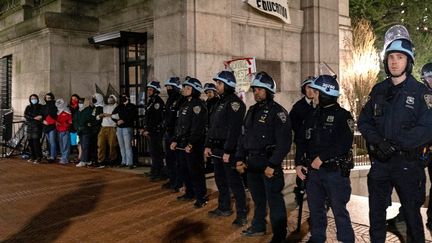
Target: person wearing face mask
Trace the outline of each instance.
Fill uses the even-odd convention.
[[[169,149],[171,143],[174,136],[175,129],[175,125],[177,120],[177,115],[178,111],[184,100],[184,99],[180,92],[181,86],[179,77],[172,77],[165,81],[165,87],[168,94],[168,98],[165,105],[164,123],[165,131],[164,142],[166,150],[165,151],[165,157],[167,172],[169,181],[161,186],[164,188],[171,189],[175,191],[179,191],[182,183],[178,181],[177,161],[176,156],[176,152]]]
[[[67,106],[66,102],[62,99],[57,99],[55,103],[56,107],[57,107],[58,111],[56,122],[56,129],[58,134],[59,140],[59,147],[61,154],[60,164],[66,164],[69,162],[70,144],[70,138],[69,131],[72,124],[72,116],[71,112]]]
[[[73,124],[70,128],[70,134],[71,142],[70,140],[71,148],[70,150],[72,154],[75,149],[75,147],[78,151],[78,156],[81,152],[81,149],[78,143],[77,130],[76,132],[75,127]],[[70,112],[71,110],[72,119],[79,110],[79,102],[80,98],[79,95],[75,94],[73,94],[70,99],[69,106],[68,105]],[[74,159],[70,161],[73,162],[79,162],[79,159]]]
[[[99,163],[98,156],[98,135],[101,129],[102,121],[100,115],[103,114],[104,100],[103,96],[99,93],[95,93],[92,97],[92,99],[90,105],[91,110],[92,108],[92,112],[91,114],[92,118],[90,122],[91,131],[90,136],[90,145],[89,149],[90,153],[90,163],[91,161],[94,166],[100,167],[104,167]]]
[[[306,179],[305,171],[307,172],[306,189],[308,197],[307,200],[310,211],[311,235],[310,242],[326,242],[326,237],[327,219],[326,200],[330,201],[330,207],[334,215],[337,229],[337,240],[343,242],[355,242],[354,232],[352,227],[349,213],[345,207],[350,198],[351,190],[349,174],[354,165],[352,159],[350,152],[353,140],[354,126],[354,121],[350,113],[339,105],[337,101],[340,94],[339,87],[336,76],[324,75],[320,75],[309,85],[314,91],[314,103],[319,106],[307,114],[303,124],[299,131],[296,143],[297,147],[295,163],[297,176],[302,180]]]
[[[55,98],[53,93],[50,92],[46,94],[44,98],[45,104],[43,107],[43,130],[47,137],[47,139],[49,147],[49,153],[48,162],[51,163],[55,161],[57,156],[57,136],[56,125],[57,113],[57,109],[55,105]]]
[[[29,96],[29,104],[26,108],[24,112],[24,116],[26,120],[26,124],[27,130],[26,130],[30,148],[31,150],[31,156],[28,162],[36,163],[40,163],[42,158],[42,150],[40,141],[42,136],[42,105],[39,104],[39,98],[35,93]]]
[[[266,233],[266,212],[268,203],[273,236],[271,242],[285,242],[287,231],[287,214],[284,199],[282,193],[285,184],[284,179],[284,174],[282,168],[282,162],[290,150],[292,137],[290,121],[288,113],[281,105],[274,101],[274,97],[276,90],[276,84],[272,77],[265,72],[260,72],[255,75],[252,81],[251,85],[256,103],[250,107],[246,114],[243,124],[243,131],[238,143],[236,153],[237,162],[236,167],[239,173],[244,173],[247,168],[247,175],[248,187],[255,205],[253,220],[250,227],[242,231],[242,235],[248,237],[263,235]]]
[[[132,141],[133,129],[134,129],[137,116],[137,109],[136,105],[130,102],[130,98],[127,94],[123,94],[120,98],[120,102],[116,108],[112,111],[111,119],[115,122],[117,126],[116,133],[118,142],[120,149],[122,159],[120,164],[125,167],[133,168],[133,160]]]
[[[384,38],[384,54],[383,63],[387,78],[373,87],[369,95],[369,99],[361,111],[358,122],[358,127],[366,141],[371,162],[371,168],[368,175],[370,238],[372,243],[378,243],[385,242],[387,229],[386,220],[386,210],[391,202],[392,189],[396,189],[402,208],[402,215],[405,220],[407,227],[408,242],[425,242],[424,228],[420,211],[425,198],[425,185],[426,181],[424,169],[427,163],[422,159],[424,150],[431,141],[432,133],[432,95],[426,86],[416,80],[411,74],[415,59],[413,44],[406,28],[400,24],[388,28]]]
[[[73,125],[77,131],[79,142],[81,149],[81,155],[79,155],[80,162],[75,166],[80,167],[89,166],[92,164],[90,160],[90,145],[92,129],[92,123],[95,117],[92,115],[93,109],[91,106],[85,106],[84,101],[85,103],[85,98],[79,99],[79,111],[74,114],[73,121]]]
[[[96,116],[97,121],[102,119],[101,128],[98,137],[98,161],[101,168],[108,166],[113,165],[117,157],[117,148],[118,144],[116,134],[116,124],[111,118],[112,112],[117,106],[117,99],[114,95],[110,95],[107,100],[107,104],[103,108],[103,113]],[[108,149],[109,153],[109,159],[105,158]]]

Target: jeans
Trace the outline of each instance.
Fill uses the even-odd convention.
[[[79,136],[81,147],[82,152],[81,155],[81,161],[84,162],[90,162],[90,150],[89,152],[90,146],[90,134],[82,134]]]
[[[59,145],[61,153],[61,158],[60,162],[63,163],[68,163],[68,161],[70,150],[70,136],[69,131],[64,131],[66,132],[60,132],[58,133],[59,141]]]
[[[57,137],[57,130],[54,129],[46,133],[48,142],[49,143],[50,155],[49,159],[55,160],[57,155],[57,145],[56,141]]]
[[[121,128],[118,127],[116,133],[117,133],[117,137],[120,149],[122,158],[122,160],[121,164],[129,166],[133,165],[133,161],[132,140],[132,134],[133,130],[131,127]]]

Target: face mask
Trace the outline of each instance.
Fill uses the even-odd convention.
[[[83,103],[79,103],[78,105],[79,109],[81,109],[85,106],[84,105]]]
[[[175,90],[173,89],[169,89],[171,90],[167,90],[167,92],[168,96],[172,96],[175,92]]]
[[[31,99],[31,103],[34,105],[38,103],[38,100],[36,99]]]
[[[114,104],[115,103],[113,98],[108,98],[107,102],[109,103],[107,104]]]
[[[96,98],[92,98],[92,103],[95,104],[97,103],[97,99]]]
[[[121,96],[121,101],[122,103],[126,103],[128,99],[127,98],[123,96],[122,98]]]

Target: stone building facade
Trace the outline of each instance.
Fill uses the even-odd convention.
[[[223,62],[238,57],[256,57],[257,70],[264,70],[273,75],[279,84],[277,98],[288,110],[299,95],[300,81],[307,76],[319,74],[319,63],[326,62],[338,73],[340,60],[344,53],[343,39],[350,34],[350,21],[348,11],[348,0],[288,0],[291,23],[287,24],[279,19],[256,10],[241,0],[38,0],[6,0],[6,4],[0,5],[0,58],[9,60],[11,84],[8,91],[11,95],[10,105],[19,114],[28,103],[28,96],[33,93],[42,94],[51,91],[58,97],[68,99],[73,92],[86,97],[95,92],[95,83],[104,91],[111,85],[115,90],[128,91],[130,85],[134,86],[137,97],[142,89],[142,82],[155,79],[163,81],[171,76],[194,76],[205,82],[210,82],[212,77],[223,68]],[[133,58],[128,54],[139,53]],[[138,34],[130,36],[131,32]]]

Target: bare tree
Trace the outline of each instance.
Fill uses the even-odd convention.
[[[349,54],[344,57],[341,66],[341,85],[345,100],[355,119],[357,119],[363,106],[367,101],[370,90],[376,83],[378,78],[378,74],[380,70],[380,61],[379,54],[374,45],[376,38],[370,23],[367,20],[363,19],[354,24],[352,34],[352,38],[345,38],[344,42],[346,49],[350,50]]]

